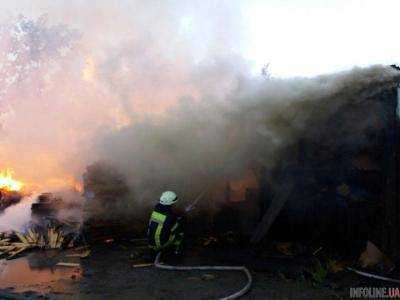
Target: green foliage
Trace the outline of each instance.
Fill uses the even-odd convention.
[[[312,278],[312,283],[314,286],[318,286],[322,285],[326,278],[328,274],[328,272],[327,268],[324,267],[318,259],[316,264],[310,273],[311,273]]]

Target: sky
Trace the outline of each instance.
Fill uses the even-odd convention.
[[[400,12],[400,1],[396,0],[262,0],[203,1],[195,0],[188,1],[166,0],[165,2],[149,1],[146,5],[156,8],[160,6],[173,7],[170,18],[181,18],[177,23],[181,34],[189,40],[197,51],[207,52],[211,39],[220,41],[220,45],[213,45],[214,50],[232,48],[235,53],[245,58],[250,65],[253,72],[257,74],[264,65],[269,64],[269,72],[276,77],[311,76],[344,70],[356,66],[367,66],[373,64],[385,64],[400,63],[400,42],[397,19]],[[19,13],[49,13],[59,17],[56,7],[68,12],[70,20],[74,20],[74,14],[79,15],[79,6],[98,5],[110,5],[124,7],[125,11],[131,11],[132,18],[135,18],[135,6],[145,6],[137,1],[123,0],[115,1],[90,1],[76,0],[70,1],[58,0],[54,1],[42,0],[38,1],[18,0],[5,5],[2,14]],[[103,11],[101,17],[107,18],[107,12]],[[149,29],[154,24],[149,23]]]
[[[356,66],[367,66],[373,64],[391,64],[400,62],[400,41],[398,27],[398,21],[400,10],[400,1],[396,0],[324,0],[271,0],[267,1],[252,1],[244,10],[244,15],[248,28],[248,42],[244,51],[245,57],[251,61],[253,70],[257,70],[263,65],[269,63],[271,75],[279,77],[304,76],[310,76],[344,70]]]

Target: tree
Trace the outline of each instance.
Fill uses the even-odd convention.
[[[74,45],[79,38],[77,31],[68,29],[65,25],[60,24],[56,25],[49,25],[45,14],[36,20],[29,19],[21,15],[21,16],[10,18],[0,24],[0,108],[9,101],[25,97],[25,93],[34,94],[40,91],[43,81],[47,77],[51,76],[51,68],[56,62],[66,56],[72,49]]]

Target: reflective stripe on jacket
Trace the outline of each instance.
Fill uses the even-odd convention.
[[[154,209],[152,213],[149,221],[148,234],[149,245],[156,249],[160,249],[167,246],[173,242],[175,237],[175,233],[179,225],[177,217],[171,210],[170,206],[163,205],[161,204],[157,204]]]

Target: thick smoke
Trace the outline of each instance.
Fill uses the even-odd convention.
[[[241,15],[241,4],[237,1],[190,1],[190,5],[179,1],[82,1],[42,1],[33,6],[29,0],[7,5],[9,15],[1,20],[1,83],[2,134],[0,145],[2,164],[11,166],[24,181],[44,189],[74,184],[84,172],[86,166],[100,160],[114,168],[125,181],[129,190],[129,199],[141,205],[152,205],[160,193],[166,189],[176,190],[184,199],[192,199],[202,191],[228,181],[241,179],[249,170],[256,170],[261,167],[273,169],[280,162],[281,153],[312,128],[339,109],[342,101],[353,101],[361,87],[373,81],[384,82],[395,74],[384,66],[311,79],[300,79],[283,80],[251,76],[246,61],[241,58],[241,49],[246,36]],[[324,110],[323,101],[336,101],[337,105]],[[360,133],[368,123],[368,118],[360,128]],[[16,13],[25,17],[15,17]],[[321,134],[315,130],[311,134]]]
[[[32,195],[34,196],[24,197],[18,204],[10,206],[4,211],[0,217],[0,232],[15,231],[23,231],[25,225],[29,223],[31,219],[31,211],[30,209],[32,204],[36,202],[36,195]]]
[[[232,91],[222,101],[210,95],[197,101],[190,99],[182,99],[168,110],[164,116],[148,118],[106,136],[98,146],[102,157],[116,166],[126,177],[135,193],[135,200],[146,204],[152,204],[160,192],[167,189],[175,190],[186,199],[192,199],[205,188],[216,189],[219,184],[244,178],[248,170],[253,170],[256,175],[259,169],[273,170],[296,159],[296,152],[289,153],[300,138],[307,138],[320,145],[321,150],[328,147],[331,153],[343,152],[368,146],[370,129],[381,126],[370,112],[371,106],[365,106],[367,111],[356,105],[353,110],[339,112],[353,102],[362,101],[374,95],[377,85],[387,86],[398,73],[390,68],[376,66],[366,69],[358,69],[333,75],[307,79],[280,80],[242,79]],[[379,101],[374,101],[376,110],[381,109]],[[331,156],[318,160],[329,162]]]

